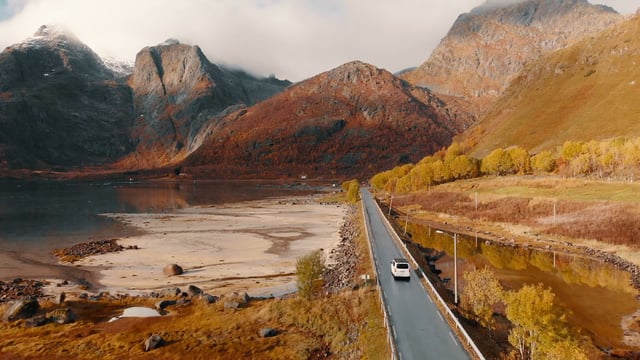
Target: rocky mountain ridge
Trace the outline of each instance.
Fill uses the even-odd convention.
[[[74,35],[61,27],[44,25],[31,38],[7,48],[0,54],[0,121],[3,131],[0,135],[0,169],[66,169],[90,166],[104,167],[116,163],[116,169],[134,169],[158,167],[179,161],[202,125],[227,107],[242,104],[250,105],[284,89],[290,82],[271,78],[259,79],[240,71],[221,68],[209,62],[198,47],[181,44],[174,40],[141,50],[133,67],[129,68],[124,64],[104,61]]]
[[[226,176],[278,175],[295,176],[302,174],[321,177],[359,174],[370,175],[381,166],[391,166],[416,160],[424,154],[438,150],[449,143],[452,137],[470,124],[470,116],[457,110],[427,90],[412,86],[386,71],[360,61],[353,61],[294,85],[282,92],[250,108],[240,108],[210,124],[204,134],[202,145],[184,161],[189,168],[216,164],[212,172]]]
[[[415,161],[448,145],[453,137],[466,131],[503,92],[507,85],[528,61],[620,21],[620,15],[608,8],[590,5],[586,0],[538,0],[498,1],[492,0],[460,17],[427,62],[418,68],[401,73],[402,79],[372,65],[354,61],[294,85],[274,78],[259,79],[237,70],[226,69],[210,62],[198,47],[172,40],[140,50],[129,76],[127,67],[104,61],[73,35],[44,26],[32,38],[8,48],[0,54],[0,123],[6,131],[0,135],[0,169],[69,169],[89,166],[121,172],[185,167],[218,177],[277,177],[307,174],[314,176],[366,176],[384,168]]]
[[[640,113],[640,104],[637,100],[637,87],[640,82],[640,70],[637,65],[637,59],[640,54],[640,17],[637,15],[592,37],[586,38],[567,48],[548,54],[526,66],[505,91],[504,95],[460,139],[476,144],[474,154],[481,157],[496,149],[519,145],[534,153],[545,150],[554,152],[567,141],[582,141],[603,140],[620,137],[629,139],[640,135],[640,124],[637,120]]]
[[[137,55],[133,73],[129,80],[133,93],[134,110],[137,117],[133,130],[134,138],[137,142],[136,151],[122,162],[139,167],[156,167],[179,161],[187,155],[193,147],[192,143],[203,124],[228,107],[239,104],[252,105],[279,92],[290,83],[286,82],[275,82],[268,79],[260,80],[240,72],[227,70],[210,63],[199,47],[181,44],[176,40],[170,40],[162,44],[142,49]]]
[[[523,68],[526,62],[534,60],[545,54],[566,47],[587,36],[591,36],[623,20],[622,16],[610,8],[599,5],[591,5],[587,0],[538,0],[500,1],[492,0],[458,17],[454,24],[427,61],[414,70],[403,74],[404,79],[415,85],[427,87],[437,93],[461,98],[469,103],[468,109],[479,117],[504,91],[510,82]]]
[[[127,132],[133,118],[131,91],[126,85],[116,82],[114,74],[104,65],[99,56],[73,36],[58,29],[42,26],[33,36],[24,42],[7,48],[0,55],[0,156],[0,168],[28,168],[81,166],[91,164],[112,162],[134,149]]]

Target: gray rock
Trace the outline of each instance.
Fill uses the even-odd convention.
[[[10,322],[20,319],[26,319],[32,317],[39,309],[39,304],[37,298],[33,297],[27,297],[22,299],[18,300],[6,310],[4,314],[3,319]]]
[[[64,305],[65,300],[66,296],[64,292],[61,292],[55,297],[54,302],[55,304],[60,305]]]
[[[164,341],[162,337],[160,335],[154,334],[148,338],[144,341],[143,346],[144,344],[144,351],[147,352],[151,350],[155,349],[163,345],[164,345]]]
[[[178,301],[174,300],[170,300],[164,299],[165,300],[161,300],[155,303],[155,308],[158,310],[164,310],[166,307],[176,305]]]
[[[203,294],[203,291],[199,288],[198,287],[193,285],[189,285],[187,292],[191,297],[199,296],[199,295]]]
[[[201,298],[205,303],[210,304],[216,303],[219,299],[219,297],[209,294],[203,294],[201,297]]]
[[[47,318],[52,322],[60,324],[66,324],[74,322],[76,320],[76,316],[74,312],[69,308],[60,308],[62,309],[57,309],[47,313]]]
[[[264,338],[276,336],[278,333],[277,331],[271,328],[263,328],[259,330],[259,335]]]
[[[172,276],[181,275],[184,271],[182,267],[176,264],[168,264],[170,265],[166,265],[163,269],[163,273],[167,276]]]
[[[170,296],[176,296],[182,293],[181,289],[177,287],[172,287],[174,288],[168,288],[161,291],[160,294],[161,297]]]
[[[49,319],[44,315],[40,314],[30,318],[26,320],[25,325],[28,327],[37,327],[42,326],[48,323]]]
[[[224,304],[224,308],[227,309],[236,309],[240,308],[241,304],[239,302],[235,301],[226,301]]]

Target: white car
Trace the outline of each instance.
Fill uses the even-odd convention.
[[[391,264],[391,273],[395,279],[401,278],[406,279],[410,279],[410,265],[408,261],[403,258],[394,258]]]

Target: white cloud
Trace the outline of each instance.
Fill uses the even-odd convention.
[[[10,0],[14,6],[22,1],[24,6],[23,10],[11,18],[0,22],[0,49],[33,35],[40,25],[52,23],[64,24],[100,55],[132,60],[141,48],[160,43],[169,38],[176,38],[185,43],[199,45],[212,62],[235,65],[260,75],[274,74],[279,77],[297,81],[330,69],[348,61],[358,59],[392,71],[422,64],[459,15],[484,2],[480,0],[212,0]],[[640,0],[601,0],[623,13],[630,13],[640,6]]]

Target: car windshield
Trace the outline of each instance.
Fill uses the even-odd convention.
[[[409,268],[409,264],[407,263],[397,263],[396,266],[396,268],[401,269],[407,269]]]

